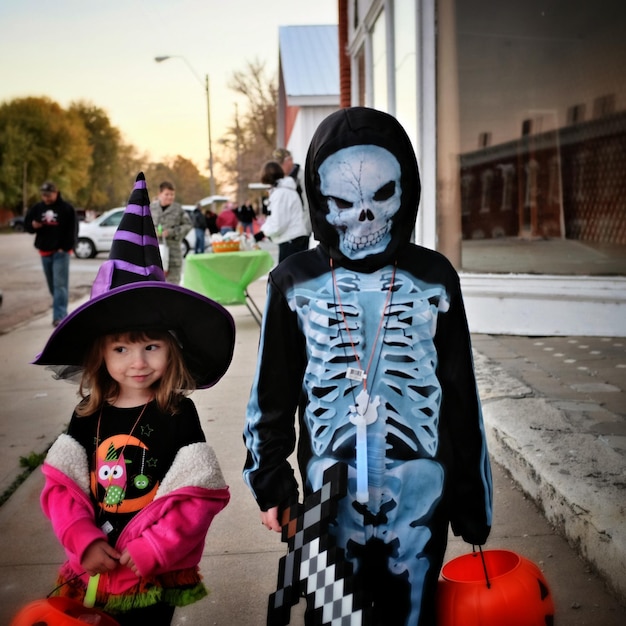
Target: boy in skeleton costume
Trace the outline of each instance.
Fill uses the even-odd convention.
[[[438,253],[410,243],[420,195],[419,173],[413,149],[405,132],[393,117],[372,109],[351,107],[330,115],[317,129],[308,151],[305,173],[313,229],[320,246],[286,259],[270,275],[257,369],[247,410],[244,438],[248,449],[244,477],[260,506],[262,522],[270,529],[280,530],[279,511],[298,497],[297,481],[287,459],[296,446],[294,415],[302,398],[297,456],[306,494],[320,489],[324,470],[338,462],[348,465],[348,490],[330,532],[354,567],[354,584],[372,606],[376,625],[434,626],[436,583],[446,547],[448,525],[467,542],[480,545],[486,542],[491,524],[491,476],[471,353],[470,339],[457,273],[446,259]]]

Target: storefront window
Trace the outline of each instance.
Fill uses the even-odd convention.
[[[626,274],[626,57],[626,39],[622,32],[626,19],[626,4],[621,0],[602,0],[596,4],[581,0],[559,3],[539,0],[502,4],[493,0],[455,0],[458,94],[460,210],[462,234],[462,269],[466,271],[584,274]],[[552,244],[554,263],[532,252]]]

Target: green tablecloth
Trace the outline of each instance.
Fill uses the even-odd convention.
[[[273,265],[273,259],[269,252],[262,250],[218,253],[190,254],[186,257],[183,278],[183,285],[208,297],[223,305],[236,304],[246,304],[247,288],[249,284],[269,271]]]

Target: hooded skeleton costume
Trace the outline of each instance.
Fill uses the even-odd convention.
[[[480,405],[476,387],[469,335],[457,272],[441,254],[410,243],[421,192],[416,158],[407,135],[393,117],[373,109],[351,108],[332,113],[317,129],[307,155],[305,175],[312,225],[319,247],[288,258],[271,273],[256,373],[247,410],[244,438],[248,449],[244,477],[262,510],[294,502],[299,488],[287,459],[297,445],[294,415],[302,397],[297,456],[306,494],[321,489],[323,472],[338,461],[348,466],[348,488],[329,531],[354,567],[354,585],[372,606],[375,624],[417,626],[434,625],[434,592],[446,545],[448,524],[469,543],[484,544],[490,531],[492,486]]]

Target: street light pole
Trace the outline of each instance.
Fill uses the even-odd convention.
[[[213,162],[212,145],[211,126],[210,103],[209,76],[205,73],[205,88],[207,107],[208,142],[209,152],[209,158],[210,188],[210,193],[213,197],[216,193],[215,186],[215,182],[213,174]]]
[[[209,78],[208,74],[205,75],[205,79],[204,83],[194,69],[184,56],[176,55],[168,55],[164,56],[158,56],[153,59],[158,63],[174,58],[181,59],[199,82],[204,87],[205,91],[207,110],[208,136],[208,146],[209,158],[208,162],[210,181],[210,193],[213,197],[216,193],[215,186],[215,181],[213,173],[213,161],[212,146],[211,123],[210,97],[209,84]]]
[[[240,206],[244,201],[242,194],[241,165],[241,154],[240,131],[238,111],[238,105],[239,104],[235,103],[235,111],[236,133],[236,156],[237,178],[237,202]]]

